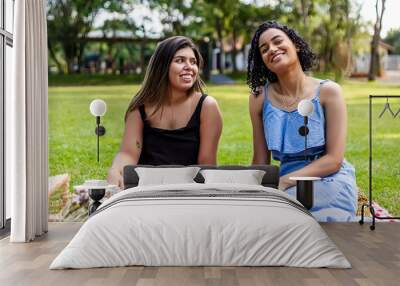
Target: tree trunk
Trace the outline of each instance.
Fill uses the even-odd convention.
[[[236,47],[237,38],[235,26],[233,29],[232,36],[233,40],[232,53],[232,57],[233,71],[236,72],[238,71],[236,61],[237,50]]]
[[[76,42],[66,41],[61,44],[63,44],[62,47],[65,57],[65,59],[67,64],[67,68],[68,74],[70,74],[74,73],[74,62],[76,58],[77,54],[77,44]]]
[[[323,52],[322,59],[323,57],[323,71],[326,72],[330,71],[331,67],[332,68],[330,60],[331,48],[331,39],[330,35],[329,24],[327,23],[326,22],[325,27],[326,32],[325,36]]]
[[[377,71],[377,67],[378,43],[375,38],[371,41],[371,47],[370,51],[371,51],[370,65],[369,69],[368,78],[369,81],[373,81],[376,79]]]
[[[224,73],[224,49],[222,31],[222,25],[221,20],[220,18],[216,18],[216,27],[219,44],[220,51],[219,56],[219,64],[220,62],[219,69],[219,73],[222,74]]]
[[[209,40],[203,40],[205,39],[201,40],[200,39],[199,48],[200,52],[203,58],[204,63],[202,71],[203,73],[203,79],[207,82],[210,78],[211,71],[210,58],[213,57],[209,55],[213,53],[210,51],[210,47],[211,43],[210,44]]]
[[[74,63],[74,59],[72,58],[67,58],[66,56],[67,68],[68,74],[73,74],[74,72],[74,67],[73,69]]]
[[[65,58],[67,65],[67,70],[68,74],[72,74],[74,73],[75,55],[76,54],[67,53],[65,54]]]
[[[345,0],[345,6],[346,26],[346,40],[347,56],[346,61],[345,74],[346,76],[350,76],[352,72],[353,65],[352,64],[352,38],[353,34],[351,24],[350,16],[351,4],[349,0]]]
[[[330,22],[326,23],[327,39],[326,38],[327,48],[326,67],[325,72],[331,71],[333,70],[336,74],[338,71],[338,66],[336,62],[335,60],[334,62],[334,51],[336,47],[337,43],[337,38],[336,40],[334,36],[335,32],[335,28],[330,24],[335,23],[336,23],[337,26],[339,22],[337,16],[338,13],[337,8],[338,10],[337,4],[334,0],[330,0],[329,14]]]
[[[309,30],[310,30],[308,26],[308,20],[309,6],[309,1],[307,0],[301,0],[301,9],[303,29],[303,36],[306,42],[310,44]]]
[[[82,42],[80,42],[79,45],[77,56],[77,60],[78,68],[77,73],[79,73],[81,72],[81,68],[83,65],[83,60],[84,50],[86,43]]]
[[[141,74],[144,75],[145,73],[145,54],[146,38],[146,31],[144,25],[142,24],[140,28],[143,33],[143,37],[140,43],[140,62]]]
[[[371,51],[370,66],[368,76],[368,80],[371,81],[375,80],[378,73],[379,65],[380,67],[379,60],[380,62],[379,55],[379,50],[378,52],[380,37],[380,32],[381,32],[383,16],[385,8],[385,1],[387,0],[381,0],[382,4],[380,14],[378,5],[380,0],[376,0],[375,11],[376,9],[376,22],[374,26],[374,34],[371,43]]]
[[[145,75],[145,50],[146,40],[147,39],[143,38],[140,44],[140,62],[141,74]]]
[[[57,66],[59,74],[64,74],[64,69],[62,65],[57,58],[57,57],[54,51],[53,46],[52,47],[50,40],[48,43],[48,46],[51,58],[53,59]]]

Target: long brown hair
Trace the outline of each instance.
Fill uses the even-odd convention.
[[[166,39],[158,43],[156,49],[149,62],[145,75],[143,83],[136,95],[132,98],[125,115],[125,121],[126,121],[128,114],[143,104],[148,104],[155,107],[153,114],[160,109],[165,102],[168,96],[169,80],[168,74],[170,65],[174,56],[178,50],[189,47],[193,50],[199,68],[199,72],[203,65],[203,60],[199,51],[193,42],[189,38],[181,36],[175,36]],[[191,88],[187,92],[188,96],[194,91],[203,93],[204,83],[198,75],[197,78]]]

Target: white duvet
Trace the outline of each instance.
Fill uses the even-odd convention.
[[[72,240],[50,265],[50,269],[108,267],[135,265],[157,266],[267,266],[319,267],[350,268],[350,264],[312,216],[294,200],[279,190],[260,186],[231,184],[193,184],[136,187],[129,189],[115,195],[103,203],[95,214],[86,221]],[[172,196],[164,195],[172,192]]]

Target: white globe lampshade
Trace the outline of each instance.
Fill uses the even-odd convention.
[[[298,105],[298,112],[303,116],[309,116],[313,113],[314,109],[314,106],[311,100],[307,99],[304,99],[300,101]]]
[[[90,111],[92,115],[97,116],[103,116],[106,112],[106,105],[105,101],[104,101],[100,99],[96,99],[92,101],[90,105]]]

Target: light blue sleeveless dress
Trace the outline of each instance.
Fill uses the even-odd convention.
[[[280,161],[280,177],[302,168],[306,166],[316,159],[324,155],[325,151],[325,120],[324,111],[319,98],[321,85],[327,81],[320,81],[320,84],[315,95],[312,100],[314,107],[314,112],[309,118],[308,123],[309,133],[307,137],[307,143],[306,158],[304,152],[304,137],[299,134],[298,130],[304,123],[304,118],[299,114],[297,110],[290,112],[280,109],[272,105],[268,97],[268,83],[264,87],[263,122],[265,137],[268,148],[271,152],[274,159]],[[324,178],[318,181],[314,181],[314,203],[311,212],[316,219],[321,222],[334,221],[356,221],[357,197],[357,190],[354,167],[344,159],[339,171]],[[296,198],[296,186],[286,189],[286,193]]]

